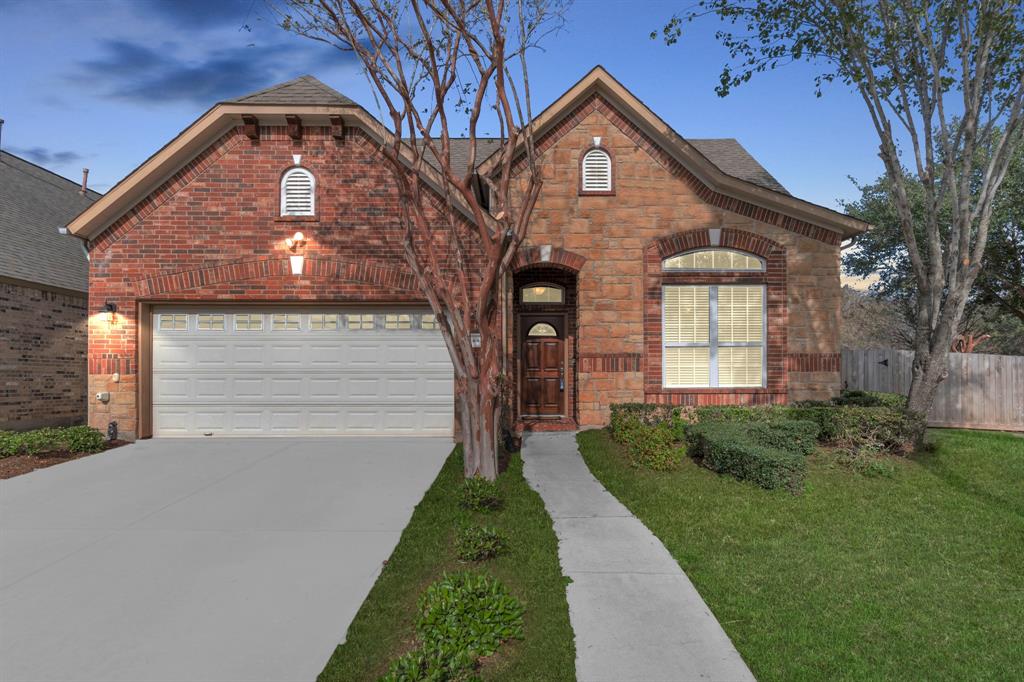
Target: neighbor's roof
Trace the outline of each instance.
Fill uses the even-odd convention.
[[[304,75],[295,79],[225,102],[237,104],[289,104],[312,105],[353,105],[357,103],[310,75]]]
[[[62,227],[102,195],[91,190],[82,196],[79,184],[6,152],[0,153],[0,276],[70,290],[86,292],[88,279],[88,262],[79,239],[58,233],[58,228]]]

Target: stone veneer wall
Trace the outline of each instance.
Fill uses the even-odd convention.
[[[85,294],[60,293],[36,288],[30,284],[0,282],[0,430],[18,430],[83,423],[86,416],[86,323],[87,311]]]
[[[611,402],[664,400],[664,392],[645,384],[645,251],[658,240],[680,233],[716,228],[759,235],[785,250],[785,347],[780,349],[768,383],[781,392],[753,401],[750,391],[691,391],[692,401],[673,396],[672,402],[710,403],[771,402],[826,398],[839,391],[839,333],[840,319],[839,240],[835,234],[758,210],[722,208],[720,199],[714,197],[599,96],[583,104],[568,119],[538,141],[544,185],[531,220],[528,245],[551,245],[580,255],[584,261],[578,279],[578,409],[580,425],[606,424]],[[615,180],[614,193],[606,196],[579,195],[579,157],[592,147],[594,136],[611,155]],[[660,366],[648,369],[660,375]]]

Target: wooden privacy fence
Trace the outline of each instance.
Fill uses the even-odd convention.
[[[933,426],[1024,431],[1024,357],[967,353],[950,353],[949,358],[949,375],[938,387],[935,402],[929,416],[929,424]],[[911,383],[911,372],[914,355],[912,351],[884,349],[843,349],[841,363],[842,381],[845,388],[907,394]]]

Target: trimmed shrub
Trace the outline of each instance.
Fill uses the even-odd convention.
[[[499,509],[502,505],[502,500],[496,482],[488,480],[482,477],[474,477],[465,479],[462,486],[460,504],[463,508],[473,511],[487,511]]]
[[[98,452],[104,448],[105,438],[101,432],[88,426],[75,426],[63,428],[47,427],[24,432],[0,431],[0,457],[19,455],[35,455],[62,450],[78,453]]]
[[[508,547],[508,542],[506,537],[494,528],[485,526],[463,526],[457,533],[455,542],[457,557],[463,561],[479,562],[493,558],[506,551]]]
[[[621,412],[613,417],[612,437],[625,447],[631,465],[635,467],[644,467],[655,470],[670,470],[676,466],[684,453],[684,448],[679,444],[683,437],[682,432],[684,425],[670,416],[668,421],[648,423],[635,412]]]
[[[748,437],[758,444],[783,450],[804,456],[811,454],[815,449],[820,430],[818,424],[813,421],[780,419],[764,422],[754,422],[742,425]]]
[[[903,410],[906,406],[906,397],[900,394],[844,389],[839,396],[832,401],[837,406],[886,407],[895,410]]]
[[[103,449],[105,441],[103,433],[97,429],[86,426],[74,426],[63,429],[59,437],[69,451],[73,453],[78,453],[97,452]]]
[[[699,423],[731,422],[776,424],[783,420],[806,421],[815,423],[818,427],[818,441],[835,447],[852,448],[863,446],[876,446],[888,453],[908,453],[913,447],[913,435],[920,426],[919,421],[892,407],[886,406],[865,407],[861,406],[797,406],[781,405],[760,407],[722,406],[697,408],[696,413]]]
[[[741,480],[750,481],[766,489],[785,488],[795,493],[802,491],[806,470],[806,459],[803,455],[757,443],[750,437],[748,425],[726,422],[697,424],[688,430],[688,436],[692,450],[704,466],[719,473],[727,473]]]

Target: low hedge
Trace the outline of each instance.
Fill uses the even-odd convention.
[[[759,444],[797,454],[805,457],[813,452],[817,445],[820,429],[816,422],[808,420],[777,419],[769,422],[757,422],[743,425],[747,436]]]
[[[816,423],[818,430],[817,441],[827,445],[850,449],[868,447],[895,454],[908,452],[913,446],[913,435],[921,427],[917,420],[898,409],[888,406],[796,406],[782,405],[750,407],[735,406],[705,407],[697,408],[695,414],[699,423],[718,422],[734,422],[772,424],[787,420]]]
[[[703,465],[716,472],[730,474],[741,480],[750,481],[766,489],[784,488],[796,493],[802,491],[807,468],[806,459],[802,454],[758,442],[757,438],[771,432],[773,427],[766,425],[762,428],[752,429],[751,425],[738,422],[709,422],[695,424],[686,431],[693,455],[698,457]],[[805,424],[795,428],[805,433],[809,430]]]
[[[99,430],[86,426],[74,426],[59,428],[49,427],[22,432],[0,431],[0,457],[20,455],[35,455],[57,451],[65,451],[73,453],[85,453],[98,452],[104,448],[105,437]]]

